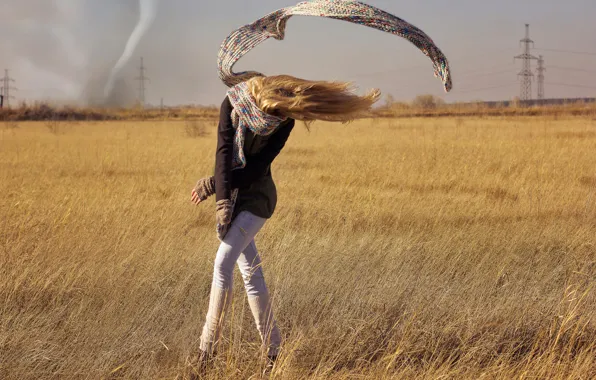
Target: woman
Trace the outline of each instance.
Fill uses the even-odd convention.
[[[276,188],[271,173],[270,165],[283,148],[297,119],[307,123],[317,120],[346,122],[367,114],[381,94],[376,89],[361,97],[352,92],[351,84],[342,82],[310,81],[284,75],[267,77],[261,76],[255,77],[231,87],[221,106],[214,176],[201,179],[192,191],[191,200],[197,205],[215,193],[216,197],[216,220],[221,243],[215,259],[209,306],[200,341],[199,361],[202,366],[213,356],[221,331],[225,312],[230,304],[234,264],[238,263],[244,282],[251,311],[271,365],[279,353],[281,337],[272,312],[269,294],[264,278],[261,262],[254,239],[267,220],[272,217],[277,203]]]
[[[254,71],[234,72],[233,67],[238,60],[256,46],[270,38],[283,41],[288,20],[295,15],[325,17],[363,25],[407,39],[432,60],[435,76],[441,79],[447,92],[452,88],[450,69],[446,58],[430,38],[419,28],[385,11],[358,1],[334,0],[310,0],[277,10],[232,32],[223,42],[218,57],[218,74],[223,83],[230,88],[221,108],[215,170],[215,176],[199,180],[192,194],[192,201],[198,204],[215,193],[217,230],[221,244],[216,255],[209,307],[201,336],[199,360],[203,367],[215,351],[226,309],[230,303],[233,267],[236,262],[241,270],[251,310],[271,364],[278,355],[281,338],[271,310],[270,301],[254,239],[264,224],[273,214],[277,202],[275,185],[271,176],[270,165],[283,148],[297,119],[307,123],[317,120],[346,122],[367,114],[380,95],[377,89],[363,96],[357,96],[351,90],[351,84],[340,82],[310,81],[285,75],[268,77]]]

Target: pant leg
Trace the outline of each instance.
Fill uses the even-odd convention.
[[[241,254],[254,239],[255,236],[265,223],[266,219],[258,217],[246,211],[240,213],[233,221],[228,232],[219,247],[214,264],[214,273],[213,280],[216,286],[223,289],[228,289],[232,287],[233,275],[233,270],[238,259]]]
[[[258,217],[248,212],[242,212],[233,220],[228,232],[220,245],[215,259],[213,277],[211,288],[209,307],[204,324],[200,341],[200,349],[207,352],[212,353],[220,337],[226,310],[231,302],[232,295],[233,275],[234,266],[240,255],[253,240],[255,236],[265,223],[266,219]]]
[[[278,355],[281,342],[281,337],[273,314],[271,301],[264,277],[261,260],[254,241],[252,241],[244,250],[238,259],[238,265],[242,275],[247,293],[249,305],[252,313],[264,347],[268,356],[274,356]]]
[[[244,281],[246,291],[248,296],[255,296],[267,293],[267,288],[265,283],[261,260],[257,250],[254,239],[244,250],[240,255],[237,262],[240,271]]]

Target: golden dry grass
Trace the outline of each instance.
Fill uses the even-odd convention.
[[[413,119],[361,121],[350,125],[315,124],[310,134],[299,124],[272,169],[280,197],[276,213],[257,237],[284,342],[282,356],[271,379],[486,378],[590,379],[596,377],[596,120],[585,118],[523,118]],[[213,126],[205,138],[188,138],[184,122],[107,122],[68,124],[56,134],[43,123],[24,122],[0,127],[0,379],[183,379],[187,357],[194,355],[207,306],[214,257],[218,242],[215,236],[213,198],[196,208],[189,203],[190,190],[197,179],[212,172],[215,141]],[[234,311],[227,321],[221,356],[209,378],[259,378],[258,339],[244,295],[240,275],[236,273]]]

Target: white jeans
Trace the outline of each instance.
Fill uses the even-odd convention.
[[[267,220],[244,210],[234,219],[217,252],[214,268],[209,307],[201,339],[201,350],[212,352],[219,339],[226,310],[231,301],[234,267],[237,263],[242,275],[250,307],[263,343],[267,348],[268,355],[277,355],[281,338],[272,312],[268,291],[265,282],[260,257],[253,239]]]
[[[255,236],[263,226],[266,220],[246,211],[239,213],[233,222],[218,249],[214,265],[214,272],[213,281],[214,285],[222,289],[229,289],[232,287],[234,266],[237,264],[244,280],[247,293],[250,296],[256,296],[267,291],[261,266],[261,260],[254,241]]]

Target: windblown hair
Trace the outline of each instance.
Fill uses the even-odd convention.
[[[368,116],[372,106],[380,97],[380,91],[375,89],[362,96],[355,94],[353,85],[349,82],[329,81],[311,81],[287,75],[280,75],[276,76],[261,76],[252,78],[248,81],[249,87],[258,107],[263,111],[272,115],[291,118],[309,123],[316,120],[320,120],[346,123],[355,119]]]

